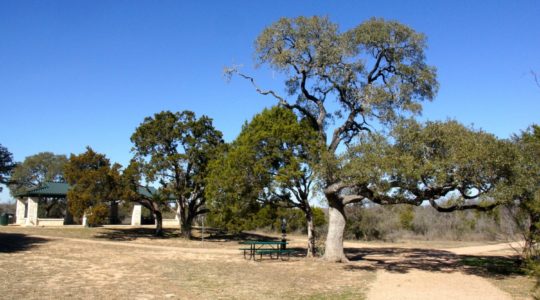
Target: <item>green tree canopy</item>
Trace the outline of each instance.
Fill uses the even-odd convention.
[[[59,155],[49,152],[42,152],[40,153],[26,157],[23,162],[13,169],[13,172],[9,186],[11,194],[14,195],[38,186],[46,182],[66,182],[64,174],[64,168],[68,158],[64,155]]]
[[[340,169],[337,154],[340,143],[348,144],[359,133],[370,129],[370,122],[389,124],[399,120],[399,116],[420,113],[422,101],[433,99],[438,89],[435,68],[426,63],[425,55],[426,41],[425,36],[400,23],[381,19],[371,19],[347,31],[340,31],[338,26],[325,17],[283,18],[266,28],[257,38],[255,55],[259,64],[266,64],[284,75],[288,95],[282,96],[274,91],[259,88],[252,77],[241,73],[239,75],[251,81],[259,93],[275,97],[282,106],[296,111],[317,130],[321,144],[327,145],[320,164],[312,169],[317,168],[329,206],[329,225],[325,253],[325,258],[332,261],[347,261],[343,251],[343,233],[346,221],[344,206],[347,202],[345,193],[356,188],[344,184],[337,173]],[[225,70],[230,75],[239,71],[233,68]],[[331,124],[335,128],[327,138],[327,132]],[[332,105],[332,100],[336,101],[338,105]]]
[[[207,196],[211,199],[210,206],[214,213],[210,215],[230,229],[241,229],[250,223],[238,222],[238,218],[249,218],[260,205],[271,201],[275,204],[298,209],[304,213],[306,218],[309,241],[308,246],[308,255],[312,255],[315,251],[314,242],[314,234],[313,213],[309,200],[315,178],[309,164],[316,162],[319,158],[319,142],[317,133],[307,120],[298,121],[297,116],[289,109],[278,107],[274,107],[257,114],[249,123],[244,125],[242,131],[223,156],[212,162],[208,179]]]
[[[206,200],[205,193],[205,178],[207,174],[207,166],[210,160],[214,158],[223,143],[221,132],[215,129],[210,118],[203,116],[197,119],[194,113],[190,111],[177,112],[163,111],[145,119],[134,132],[131,138],[136,159],[148,183],[159,183],[162,193],[173,196],[177,205],[177,211],[180,223],[180,229],[186,238],[191,237],[191,226],[195,217],[208,211],[205,205]]]
[[[525,234],[525,238],[526,244],[524,248],[524,256],[529,259],[536,258],[535,264],[538,264],[538,256],[540,253],[540,167],[540,125],[533,125],[520,134],[513,137],[513,141],[517,148],[518,157],[514,160],[515,174],[514,180],[511,185],[506,186],[507,189],[500,195],[518,203],[524,215],[517,216],[521,222],[526,223]],[[536,275],[540,274],[540,268],[537,267]]]
[[[467,209],[488,210],[508,200],[498,197],[500,190],[512,183],[514,172],[513,166],[516,155],[515,149],[509,141],[499,140],[494,135],[468,128],[455,121],[418,123],[410,120],[399,123],[394,127],[389,137],[378,135],[363,135],[357,145],[350,147],[343,160],[347,162],[343,170],[344,182],[355,181],[354,196],[346,196],[350,202],[367,199],[379,204],[390,204],[403,203],[419,205],[427,201],[440,212],[448,212]],[[455,199],[451,202],[445,201],[451,198]]]
[[[6,147],[3,147],[0,143],[0,184],[8,184],[11,173],[16,164],[13,160],[12,152],[11,154]],[[2,191],[2,187],[0,185],[0,191]]]
[[[120,180],[120,170],[121,166],[118,164],[111,165],[110,160],[103,154],[96,153],[92,148],[88,147],[84,153],[77,155],[71,154],[64,171],[66,180],[70,185],[67,196],[69,209],[73,216],[79,218],[86,214],[88,218],[88,224],[92,226],[102,224],[108,214],[107,202],[118,200],[122,196],[119,188]]]

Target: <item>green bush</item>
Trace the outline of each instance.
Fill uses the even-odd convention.
[[[103,225],[107,219],[109,213],[109,209],[107,205],[103,204],[98,204],[98,205],[88,208],[86,211],[87,220],[88,226],[92,227],[94,226]]]
[[[276,232],[280,232],[281,228],[281,221],[283,217],[287,222],[287,232],[299,232],[306,233],[307,230],[305,214],[299,209],[295,208],[286,208],[270,203],[254,208],[252,207],[244,212],[234,207],[228,207],[219,211],[212,211],[207,214],[207,221],[209,226],[213,227],[222,228],[232,232],[239,232],[245,230],[254,230],[258,229]],[[326,224],[326,220],[324,212],[320,207],[312,207],[314,227],[319,227]]]

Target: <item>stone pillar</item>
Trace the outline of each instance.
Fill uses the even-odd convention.
[[[37,226],[38,224],[38,198],[30,197],[28,197],[27,203],[28,207],[27,210],[28,212],[25,224],[27,226]]]
[[[140,226],[141,224],[142,205],[138,204],[135,204],[133,208],[132,216],[131,221],[131,226]]]
[[[25,214],[26,206],[25,201],[21,198],[17,198],[16,201],[16,224],[19,225],[24,225],[25,223]]]
[[[87,225],[88,227],[87,217],[86,213],[84,213],[82,219],[82,226],[86,227]]]

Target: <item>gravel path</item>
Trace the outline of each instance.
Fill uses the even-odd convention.
[[[512,299],[508,294],[500,290],[484,279],[478,276],[472,275],[467,275],[460,272],[448,273],[439,273],[417,270],[412,270],[407,273],[393,273],[383,270],[379,270],[375,281],[367,296],[368,300],[391,299],[412,299],[416,300],[427,299],[451,299],[456,300],[471,299]]]
[[[496,287],[487,280],[477,275],[467,274],[460,271],[451,272],[442,270],[437,272],[415,269],[411,269],[406,272],[396,272],[383,269],[377,271],[377,279],[372,283],[371,288],[367,296],[368,300],[391,299],[412,299],[416,300],[427,299],[450,299],[454,300],[461,299],[513,299],[508,293],[504,292]],[[519,245],[503,243],[494,245],[466,247],[449,249],[444,250],[460,255],[469,255],[499,251],[507,251]],[[394,261],[408,258],[392,256],[377,256],[377,259],[383,261]]]

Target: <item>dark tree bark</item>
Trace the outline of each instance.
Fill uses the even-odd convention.
[[[163,236],[163,219],[161,211],[157,210],[153,210],[153,212],[152,212],[155,219],[156,226],[155,233],[156,236]]]

